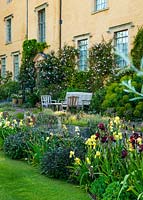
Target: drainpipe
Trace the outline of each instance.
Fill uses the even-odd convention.
[[[26,0],[26,39],[28,39],[28,0]]]
[[[58,0],[60,1],[59,4],[59,51],[61,49],[62,41],[62,0]]]

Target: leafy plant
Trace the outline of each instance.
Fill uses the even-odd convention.
[[[138,68],[140,67],[140,62],[142,58],[143,54],[143,27],[140,27],[138,30],[137,34],[134,39],[133,46],[132,51],[131,49],[131,54],[134,66]]]
[[[41,170],[42,174],[44,174],[50,177],[52,177],[62,179],[68,179],[69,175],[69,169],[66,167],[72,164],[72,160],[69,157],[69,155],[70,149],[66,148],[58,147],[60,148],[53,149],[50,151],[46,152],[42,160],[41,165]]]
[[[62,91],[66,89],[70,83],[72,78],[74,75],[76,63],[77,53],[77,51],[74,47],[65,45],[61,50],[56,53],[52,51],[53,52],[49,53],[47,59],[40,63],[39,64],[39,69],[40,69],[38,78],[37,87],[43,94],[45,92],[51,94],[54,99],[55,99],[59,98]]]
[[[92,81],[92,84],[90,86],[90,90],[94,92],[96,92],[97,89],[101,88],[105,85],[107,84],[110,79],[114,74],[115,66],[114,59],[114,55],[112,52],[113,48],[111,42],[112,41],[106,42],[104,40],[100,43],[96,44],[92,46],[89,52],[89,64],[90,80],[90,84]]]
[[[5,139],[4,144],[4,151],[6,155],[13,159],[23,159],[28,157],[27,148],[28,148],[27,144],[26,140],[27,141],[26,135],[23,133],[18,133],[14,135],[11,135]]]
[[[45,43],[39,43],[34,39],[30,39],[32,40],[25,40],[23,43],[22,61],[22,64],[20,69],[19,82],[21,86],[21,89],[23,93],[23,96],[25,96],[25,90],[29,90],[32,94],[36,83],[36,73],[35,64],[33,60],[36,55],[38,52],[42,52],[46,47],[47,49],[47,44]]]
[[[123,55],[125,54],[119,53],[117,50],[116,54],[117,54],[125,60],[128,64],[127,66],[120,68],[119,67],[120,73],[121,73],[128,70],[131,71],[136,74],[136,76],[142,79],[143,73],[143,57],[142,59],[143,51],[143,47],[142,43],[143,39],[143,27],[141,27],[138,31],[137,35],[136,36],[133,44],[134,44],[132,51],[131,49],[132,60],[131,60]],[[124,91],[130,94],[134,94],[134,97],[129,99],[131,100],[130,101],[142,100],[143,98],[143,83],[141,84],[139,89],[136,89],[136,87],[134,85],[132,77],[131,79],[122,81],[122,85],[126,87],[125,88]],[[133,59],[133,63],[132,61]]]
[[[103,195],[108,184],[108,179],[107,177],[103,175],[99,175],[99,177],[92,182],[91,185],[90,190],[88,190],[92,193],[91,194],[95,196],[95,199],[99,199],[99,200],[103,198]]]

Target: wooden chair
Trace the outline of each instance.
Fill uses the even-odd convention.
[[[67,103],[67,111],[71,108],[78,108],[78,103],[79,97],[77,96],[70,96],[69,98],[68,96]]]
[[[50,106],[52,102],[57,102],[54,100],[52,100],[51,95],[42,95],[41,98],[41,104],[42,108],[46,108],[50,107]]]

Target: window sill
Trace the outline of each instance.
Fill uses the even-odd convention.
[[[11,40],[10,42],[6,42],[5,45],[7,45],[12,44]]]
[[[109,6],[108,8],[102,9],[103,10],[92,11],[91,15],[92,13],[92,15],[103,12],[109,10]]]

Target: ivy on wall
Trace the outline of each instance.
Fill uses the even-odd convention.
[[[43,51],[47,46],[47,44],[45,43],[38,43],[37,40],[33,39],[31,40],[25,40],[23,43],[22,61],[21,67],[20,70],[19,81],[22,88],[21,88],[24,94],[25,94],[25,90],[30,90],[28,91],[33,92],[34,86],[35,88],[36,80],[36,71],[35,66],[33,60],[37,53],[39,52],[43,52]]]

